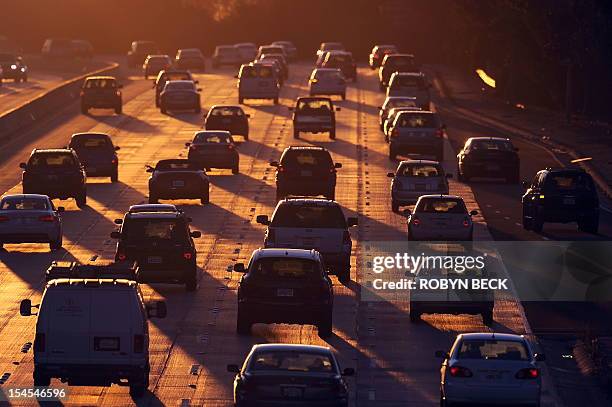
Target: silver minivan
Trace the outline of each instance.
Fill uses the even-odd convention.
[[[237,85],[238,89],[238,95],[239,103],[242,104],[245,99],[272,99],[275,105],[279,103],[279,95],[280,89],[278,76],[274,69],[269,65],[258,63],[243,64],[237,76],[238,81]]]

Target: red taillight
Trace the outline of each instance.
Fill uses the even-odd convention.
[[[442,138],[444,136],[444,132],[443,129],[440,129],[436,130],[436,136],[440,138]]]
[[[229,150],[232,150],[236,147],[232,144],[229,144],[228,147]]]
[[[9,221],[9,217],[5,216],[0,216],[0,222],[7,221]]]
[[[116,159],[114,159],[110,162],[114,165],[117,165],[118,164],[118,160]]]
[[[539,376],[539,370],[536,368],[526,368],[518,371],[515,376],[518,379],[537,379]]]
[[[411,223],[412,223],[413,226],[419,226],[421,223],[420,219],[416,218],[413,218]]]
[[[45,350],[45,334],[43,333],[38,333],[35,335],[34,346],[34,351],[37,352],[44,352]]]
[[[450,375],[454,377],[459,377],[468,378],[473,376],[472,372],[468,369],[464,367],[458,366],[452,366],[454,367],[450,367],[449,372],[450,370]]]
[[[117,256],[116,256],[119,261],[123,261],[126,260],[126,255],[123,253],[118,253]]]
[[[470,223],[468,219],[463,220],[463,223],[462,223],[464,227],[469,227],[470,225]]]
[[[145,339],[144,335],[140,335],[136,334],[138,335],[134,335],[133,341],[133,345],[134,353],[143,353],[144,351]]]
[[[391,136],[392,138],[397,137],[399,133],[397,129],[393,129],[391,132]]]
[[[38,219],[43,222],[53,222],[55,221],[55,217],[51,215],[43,215],[45,216],[40,216]]]
[[[183,255],[184,259],[189,260],[191,260],[193,256],[191,252],[184,252]]]

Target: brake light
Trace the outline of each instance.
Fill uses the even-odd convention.
[[[34,346],[34,351],[37,352],[44,352],[46,347],[45,342],[45,334],[43,333],[38,333],[35,335]]]
[[[118,160],[116,159],[114,159],[110,162],[114,165],[117,165],[118,164]]]
[[[419,226],[421,223],[420,219],[416,218],[413,218],[411,222],[413,226]]]
[[[436,132],[436,136],[440,138],[443,138],[444,134],[444,133],[443,129],[437,129]]]
[[[191,252],[184,252],[183,255],[184,259],[189,260],[191,260],[193,256]]]
[[[233,144],[229,144],[228,147],[229,150],[233,150],[234,149],[234,145]]]
[[[120,253],[116,254],[118,255],[116,256],[119,261],[123,261],[126,260],[127,257],[126,257],[125,253],[120,252]]]
[[[470,225],[470,223],[468,219],[464,219],[463,222],[463,226],[465,227],[469,227]]]
[[[454,377],[457,377],[468,378],[473,376],[472,372],[468,369],[464,367],[458,366],[452,366],[454,367],[450,367],[450,375]]]
[[[7,221],[9,221],[9,217],[5,216],[0,216],[0,222]]]
[[[134,353],[143,353],[144,351],[145,339],[144,335],[135,334],[133,340],[133,349]]]
[[[518,371],[515,376],[518,379],[535,379],[539,377],[539,370],[536,368],[526,368]]]
[[[39,221],[46,222],[53,222],[55,221],[55,217],[51,215],[44,215],[39,217]]]

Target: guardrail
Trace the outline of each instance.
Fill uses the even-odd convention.
[[[51,116],[63,107],[80,98],[80,90],[83,82],[86,77],[94,75],[117,75],[119,72],[119,63],[112,63],[111,65],[88,73],[66,81],[38,96],[4,113],[0,114],[0,142],[3,142],[15,136],[24,131],[37,122]]]

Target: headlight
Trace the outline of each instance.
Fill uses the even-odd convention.
[[[12,64],[10,68],[14,70],[17,69],[17,65],[16,64]]]

